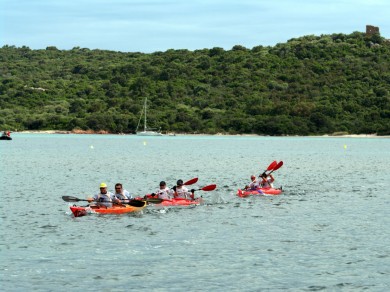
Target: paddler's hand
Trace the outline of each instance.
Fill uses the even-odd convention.
[[[87,198],[87,199],[90,204],[93,200],[93,198]]]

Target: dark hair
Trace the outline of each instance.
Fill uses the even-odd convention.
[[[165,181],[161,181],[159,185],[161,186],[166,185]]]
[[[121,183],[117,183],[116,182],[115,187],[120,186],[122,189],[122,184]]]
[[[178,186],[183,185],[183,180],[179,179],[177,182],[177,184]]]

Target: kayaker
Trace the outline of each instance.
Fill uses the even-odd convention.
[[[163,199],[165,200],[169,200],[171,199],[171,195],[172,193],[170,189],[166,186],[166,182],[165,181],[161,181],[159,184],[159,189],[154,193],[152,193],[152,196],[156,196],[157,194],[157,198]]]
[[[133,198],[130,194],[126,189],[123,189],[123,185],[120,183],[116,183],[115,186],[115,190],[114,197],[120,201],[122,203],[127,203]]]
[[[272,175],[273,174],[266,175],[268,174],[263,173],[261,176],[262,180],[260,183],[261,187],[264,188],[273,188],[273,183],[275,179],[274,178]]]
[[[100,184],[100,192],[93,196],[92,198],[88,198],[89,203],[90,202],[94,201],[98,204],[96,205],[103,205],[107,207],[112,207],[112,202],[115,201],[120,201],[114,198],[116,197],[111,192],[107,191],[107,184],[103,182],[103,183]]]
[[[251,175],[251,183],[243,188],[246,190],[255,190],[261,187],[260,186],[260,185],[258,181],[257,180],[255,175]]]
[[[177,182],[176,186],[173,187],[174,192],[173,194],[174,198],[179,198],[190,199],[188,198],[194,199],[194,191],[196,190],[192,189],[190,193],[187,188],[184,186],[183,185],[183,180],[179,179]]]

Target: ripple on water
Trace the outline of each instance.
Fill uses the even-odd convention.
[[[387,291],[390,285],[388,267],[390,251],[388,244],[390,220],[388,215],[389,203],[385,190],[390,189],[390,175],[383,170],[390,164],[389,143],[386,139],[354,139],[345,141],[331,138],[267,137],[165,137],[158,139],[148,138],[146,147],[140,137],[105,135],[26,135],[16,134],[11,147],[0,144],[2,171],[0,181],[4,187],[2,199],[17,194],[0,207],[1,228],[0,245],[1,259],[0,263],[2,290],[9,291],[93,290],[110,291],[140,290],[245,291],[280,290],[314,291],[352,290]],[[172,186],[178,178],[186,180],[195,177],[200,177],[195,189],[215,182],[219,187],[213,192],[196,192],[206,200],[206,205],[183,209],[146,209],[143,213],[119,216],[89,216],[74,218],[69,211],[69,205],[60,198],[64,195],[72,195],[83,199],[95,193],[100,182],[107,182],[111,188],[118,181],[134,194],[143,195],[154,190],[162,178]],[[250,174],[262,172],[273,159],[284,160],[284,166],[275,173],[277,187],[283,184],[284,194],[276,197],[264,197],[238,198],[234,193],[246,183]],[[343,147],[348,144],[348,153]]]

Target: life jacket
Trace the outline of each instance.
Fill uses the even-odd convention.
[[[107,202],[112,202],[112,200],[110,196],[107,194],[109,193],[105,194],[101,194],[101,192],[98,196],[98,200],[96,201]],[[99,199],[103,199],[102,201]]]

